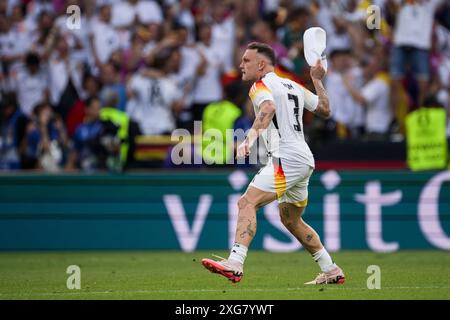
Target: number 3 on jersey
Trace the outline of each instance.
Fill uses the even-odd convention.
[[[295,106],[294,109],[294,118],[296,122],[296,124],[294,124],[294,130],[297,131],[301,132],[301,126],[299,120],[299,105],[298,98],[297,96],[292,94],[288,94],[288,99],[293,101]]]

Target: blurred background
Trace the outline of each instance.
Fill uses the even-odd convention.
[[[179,140],[170,138],[176,128],[186,137],[201,135],[206,129],[250,129],[255,115],[247,93],[251,85],[240,80],[239,63],[248,43],[258,41],[270,44],[277,54],[277,74],[294,80],[313,91],[303,51],[303,33],[308,27],[319,26],[327,31],[328,73],[324,81],[331,103],[332,119],[322,120],[305,110],[304,119],[305,136],[316,158],[318,174],[311,180],[309,215],[320,233],[328,232],[326,241],[333,251],[342,248],[368,248],[381,251],[395,251],[401,247],[450,249],[450,178],[448,174],[448,143],[450,129],[450,2],[444,0],[161,0],[0,0],[0,228],[0,244],[3,249],[132,248],[180,248],[189,252],[197,248],[226,247],[232,236],[236,201],[253,175],[264,162],[264,150],[255,150],[262,156],[258,164],[225,164],[233,157],[237,139],[215,140],[224,150],[220,153],[203,152],[207,144],[201,138],[184,140],[184,156],[193,161],[179,165],[174,163],[171,156]],[[267,209],[255,247],[277,250],[296,250],[298,245],[281,230],[275,207]],[[383,235],[379,225],[383,205],[386,223]],[[202,121],[202,128],[196,127],[194,121]],[[265,239],[266,230],[275,238]]]

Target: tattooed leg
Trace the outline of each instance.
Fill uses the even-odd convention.
[[[304,208],[300,208],[288,203],[281,203],[279,206],[281,220],[284,225],[296,238],[302,245],[306,250],[312,254],[322,249],[323,247],[319,236],[313,228],[303,221],[301,217],[304,211]]]
[[[255,188],[250,187],[244,195],[240,199],[238,203],[239,211],[236,231],[235,242],[244,245],[248,248],[256,233],[257,227],[256,210],[262,206],[275,200],[277,194],[264,192]]]

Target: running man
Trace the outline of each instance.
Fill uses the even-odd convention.
[[[276,61],[273,49],[266,44],[254,42],[249,44],[242,58],[240,66],[243,81],[255,81],[249,93],[257,115],[253,125],[246,138],[238,148],[237,157],[246,157],[259,136],[261,135],[267,147],[269,158],[267,165],[257,174],[238,203],[239,211],[234,245],[228,258],[220,261],[209,259],[202,259],[202,264],[210,271],[224,276],[234,283],[240,281],[243,275],[243,267],[250,244],[256,233],[256,210],[278,199],[280,216],[283,224],[299,241],[319,265],[322,272],[313,280],[305,284],[343,284],[345,280],[344,272],[335,264],[322,244],[318,235],[302,218],[308,199],[308,183],[314,168],[314,158],[304,138],[302,125],[303,109],[305,108],[324,118],[330,118],[329,100],[321,80],[325,75],[325,71],[319,61],[311,68],[310,73],[317,95],[289,79],[282,78],[273,73]]]

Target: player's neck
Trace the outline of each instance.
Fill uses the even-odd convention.
[[[275,71],[273,67],[269,67],[271,68],[267,68],[263,70],[258,78],[260,80],[265,77],[268,73],[271,73]]]

